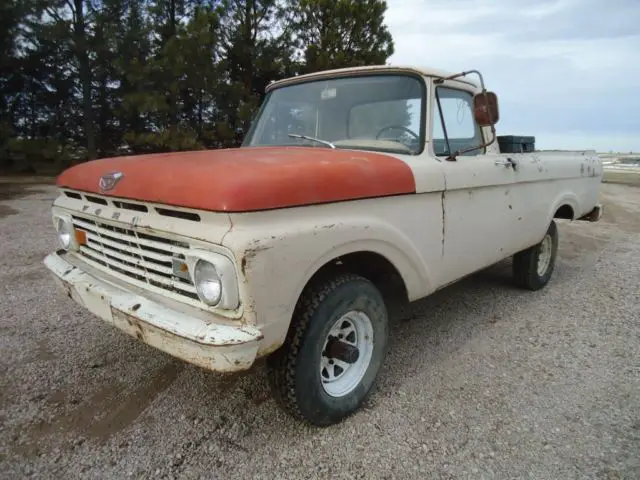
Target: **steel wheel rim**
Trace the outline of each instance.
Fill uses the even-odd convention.
[[[320,360],[320,376],[322,387],[327,394],[333,397],[342,397],[352,392],[358,385],[364,376],[371,361],[373,350],[373,326],[368,315],[360,311],[350,311],[335,322],[325,339]],[[330,343],[336,339],[358,349],[358,357],[356,361],[350,364],[332,356],[328,350]]]
[[[552,250],[552,241],[551,236],[547,234],[542,241],[540,246],[540,250],[538,255],[537,272],[539,276],[543,276],[548,269],[551,262]]]

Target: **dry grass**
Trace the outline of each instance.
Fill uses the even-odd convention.
[[[612,170],[605,169],[603,183],[610,183],[623,184],[633,186],[640,186],[640,168],[638,173]]]

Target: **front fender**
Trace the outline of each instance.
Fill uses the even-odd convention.
[[[371,252],[383,256],[396,268],[403,280],[410,300],[420,298],[435,290],[434,279],[421,252],[436,252],[439,256],[441,249],[441,238],[438,234],[432,238],[427,235],[428,231],[442,232],[442,225],[436,222],[442,217],[436,217],[435,226],[427,222],[434,217],[420,210],[409,208],[406,216],[399,218],[397,206],[386,213],[386,202],[373,209],[345,211],[336,206],[295,211],[291,209],[270,213],[253,214],[253,221],[247,216],[232,218],[234,226],[225,238],[224,244],[233,251],[240,269],[238,274],[244,311],[254,312],[256,322],[265,336],[265,348],[271,352],[280,345],[286,334],[296,303],[306,284],[320,268],[338,257],[357,252]],[[389,203],[401,201],[389,199]]]
[[[369,252],[378,254],[388,260],[399,273],[406,287],[409,300],[414,300],[425,295],[425,291],[434,291],[433,282],[427,267],[413,246],[397,232],[396,242],[392,243],[381,239],[363,238],[334,246],[326,251],[307,267],[301,279],[301,286],[294,294],[292,299],[297,300],[304,287],[321,268],[336,258],[358,252]]]

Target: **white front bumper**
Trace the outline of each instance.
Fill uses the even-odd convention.
[[[255,360],[262,334],[257,328],[243,325],[235,326],[216,324],[214,319],[207,321],[182,313],[85,272],[62,257],[66,253],[52,253],[45,258],[44,263],[53,274],[56,281],[67,292],[68,296],[97,316],[128,334],[175,357],[213,371],[228,372],[248,369]]]

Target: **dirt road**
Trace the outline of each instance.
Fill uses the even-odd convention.
[[[391,335],[392,347],[376,391],[365,409],[340,425],[327,429],[312,429],[294,422],[277,409],[267,390],[262,364],[241,375],[221,376],[179,362],[123,334],[87,314],[56,289],[41,261],[56,246],[49,210],[55,191],[51,186],[10,186],[0,184],[0,256],[5,266],[0,272],[0,365],[2,372],[0,383],[0,477],[15,479],[32,475],[38,478],[333,478],[514,478],[559,479],[582,478],[640,478],[640,187],[604,184],[605,217],[599,224],[561,223],[559,260],[550,287],[535,293],[519,291],[510,285],[510,262],[504,262],[414,304],[395,317]]]

